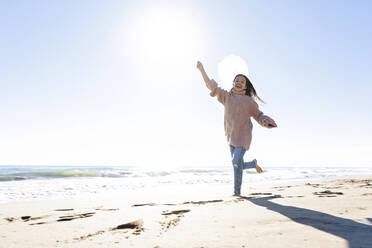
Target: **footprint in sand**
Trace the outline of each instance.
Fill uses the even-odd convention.
[[[3,218],[9,222],[13,222],[13,221],[17,220],[17,218],[11,217],[10,217]]]
[[[81,241],[95,236],[105,233],[105,231],[104,230],[100,230],[94,233],[92,233],[85,235],[83,235],[79,237],[73,238],[73,240],[77,241]]]
[[[307,186],[311,186],[317,188],[321,186],[321,184],[315,184],[307,183],[305,185]]]
[[[171,203],[163,204],[149,203],[135,204],[131,206],[133,207],[152,206],[168,206],[185,205],[191,204],[194,205],[202,205],[212,203],[223,202],[223,200],[207,200],[205,201],[192,201],[184,202],[179,204]]]
[[[372,194],[372,193],[366,193],[362,194],[362,196],[371,196]]]
[[[162,215],[170,215],[174,214],[177,215],[189,212],[191,211],[188,209],[184,210],[180,210],[170,211],[163,211]]]
[[[345,182],[349,184],[353,184],[359,187],[370,188],[372,188],[372,179],[351,179],[349,180],[345,180]]]
[[[152,203],[144,203],[142,204],[136,204],[132,205],[132,207],[136,207],[147,206],[154,206],[158,204]]]
[[[177,226],[179,223],[182,217],[184,217],[184,213],[190,212],[190,210],[189,209],[185,209],[183,210],[165,211],[163,211],[162,215],[166,217],[164,218],[167,218],[172,215],[176,215],[174,218],[159,222],[161,225],[163,231],[167,231],[173,226]]]
[[[111,231],[127,229],[132,229],[135,231],[131,234],[138,235],[144,231],[143,224],[143,220],[140,219],[132,222],[131,222],[119,225],[117,227],[109,229],[111,230]]]
[[[272,195],[272,193],[252,193],[248,195],[254,196],[261,195]]]
[[[90,212],[88,213],[76,214],[64,216],[60,216],[59,219],[55,220],[58,222],[62,222],[69,221],[77,219],[86,218],[93,216],[96,213],[94,212]],[[34,220],[38,220],[43,218],[50,217],[50,215],[48,215],[39,217],[24,216],[20,218],[25,222]],[[28,225],[38,225],[50,223],[55,222],[53,221],[45,222],[44,220],[43,222],[31,223]]]
[[[208,200],[206,201],[196,201],[184,202],[183,205],[190,204],[198,205],[202,205],[206,204],[211,203],[223,202],[223,200]]]
[[[44,215],[46,216],[31,217],[33,216],[22,216],[18,218],[12,217],[3,218],[9,222],[13,222],[21,220],[21,221],[26,222],[30,221],[37,220],[44,218],[49,217],[49,215]]]
[[[126,233],[129,231],[126,229],[132,229],[135,231],[131,234],[135,235],[139,235],[139,234],[144,231],[143,225],[143,221],[141,219],[127,223],[119,225],[113,228],[109,228],[108,231],[117,231],[121,230],[120,234]],[[104,230],[100,230],[94,233],[90,233],[86,235],[81,235],[83,236],[73,238],[73,241],[81,241],[92,238],[99,235],[106,233],[106,231]],[[126,239],[130,238],[128,237],[130,236],[125,236]],[[65,243],[70,241],[68,241],[66,239]],[[61,241],[56,241],[59,242],[63,242]],[[116,242],[114,243],[118,243],[120,242]]]
[[[60,216],[58,220],[57,221],[57,222],[68,221],[69,221],[82,218],[87,218],[92,216],[96,213],[94,212],[90,212],[88,213],[78,214],[66,216]]]
[[[275,187],[272,188],[276,189],[281,189],[295,187],[293,186],[279,186]]]
[[[327,187],[323,187],[326,189],[335,189],[344,188],[341,186],[331,186]]]
[[[320,197],[336,197],[338,195],[343,195],[343,193],[341,192],[333,192],[329,190],[325,190],[327,191],[315,192],[313,192],[314,195],[318,195]]]
[[[38,222],[36,223],[32,223],[28,225],[38,225],[47,224],[47,222]]]
[[[94,210],[101,211],[118,211],[121,209],[117,208],[105,208],[99,207]]]

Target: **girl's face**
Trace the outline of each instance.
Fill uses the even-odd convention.
[[[242,76],[237,76],[234,81],[233,84],[233,86],[234,90],[241,91],[247,89],[246,82],[245,78]]]

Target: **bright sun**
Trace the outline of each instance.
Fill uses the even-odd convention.
[[[246,62],[240,57],[232,54],[227,56],[222,60],[218,63],[218,74],[219,82],[223,88],[230,90],[232,87],[233,82],[234,78],[237,74],[243,74],[247,76],[248,76],[248,68]]]
[[[194,63],[200,51],[198,48],[200,45],[200,38],[192,18],[187,12],[179,10],[162,8],[160,9],[153,9],[137,16],[138,22],[134,25],[131,37],[131,42],[130,46],[131,54],[136,64],[147,71],[152,70],[153,73],[157,71],[162,70],[164,66],[173,71],[184,65],[186,61],[190,60]]]

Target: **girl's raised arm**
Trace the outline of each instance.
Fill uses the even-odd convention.
[[[208,89],[210,89],[212,92],[217,86],[216,82],[212,79],[213,80],[210,80],[206,72],[205,71],[203,66],[201,62],[199,60],[197,63],[197,68],[201,73],[205,83]]]
[[[206,72],[205,71],[203,66],[201,62],[199,60],[197,63],[197,69],[199,69],[199,71],[200,71],[205,82],[207,84],[210,80]]]
[[[203,66],[201,62],[199,60],[197,63],[197,69],[199,69],[201,73],[205,83],[208,89],[211,91],[210,96],[215,97],[213,96],[217,96],[217,100],[223,104],[225,104],[226,97],[228,93],[227,91],[222,89],[218,87],[217,83],[212,79],[211,81],[205,71]]]

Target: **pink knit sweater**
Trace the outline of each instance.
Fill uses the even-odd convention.
[[[212,79],[206,85],[211,91],[210,95],[213,97],[217,96],[218,101],[223,104],[225,109],[224,114],[224,124],[225,134],[230,145],[237,147],[244,147],[247,151],[250,146],[252,138],[252,130],[253,126],[250,117],[252,117],[261,125],[265,127],[265,122],[270,123],[276,126],[275,122],[269,117],[265,115],[259,110],[258,105],[250,96],[245,95],[241,94],[237,94],[233,92],[229,92],[218,87],[217,83]]]

